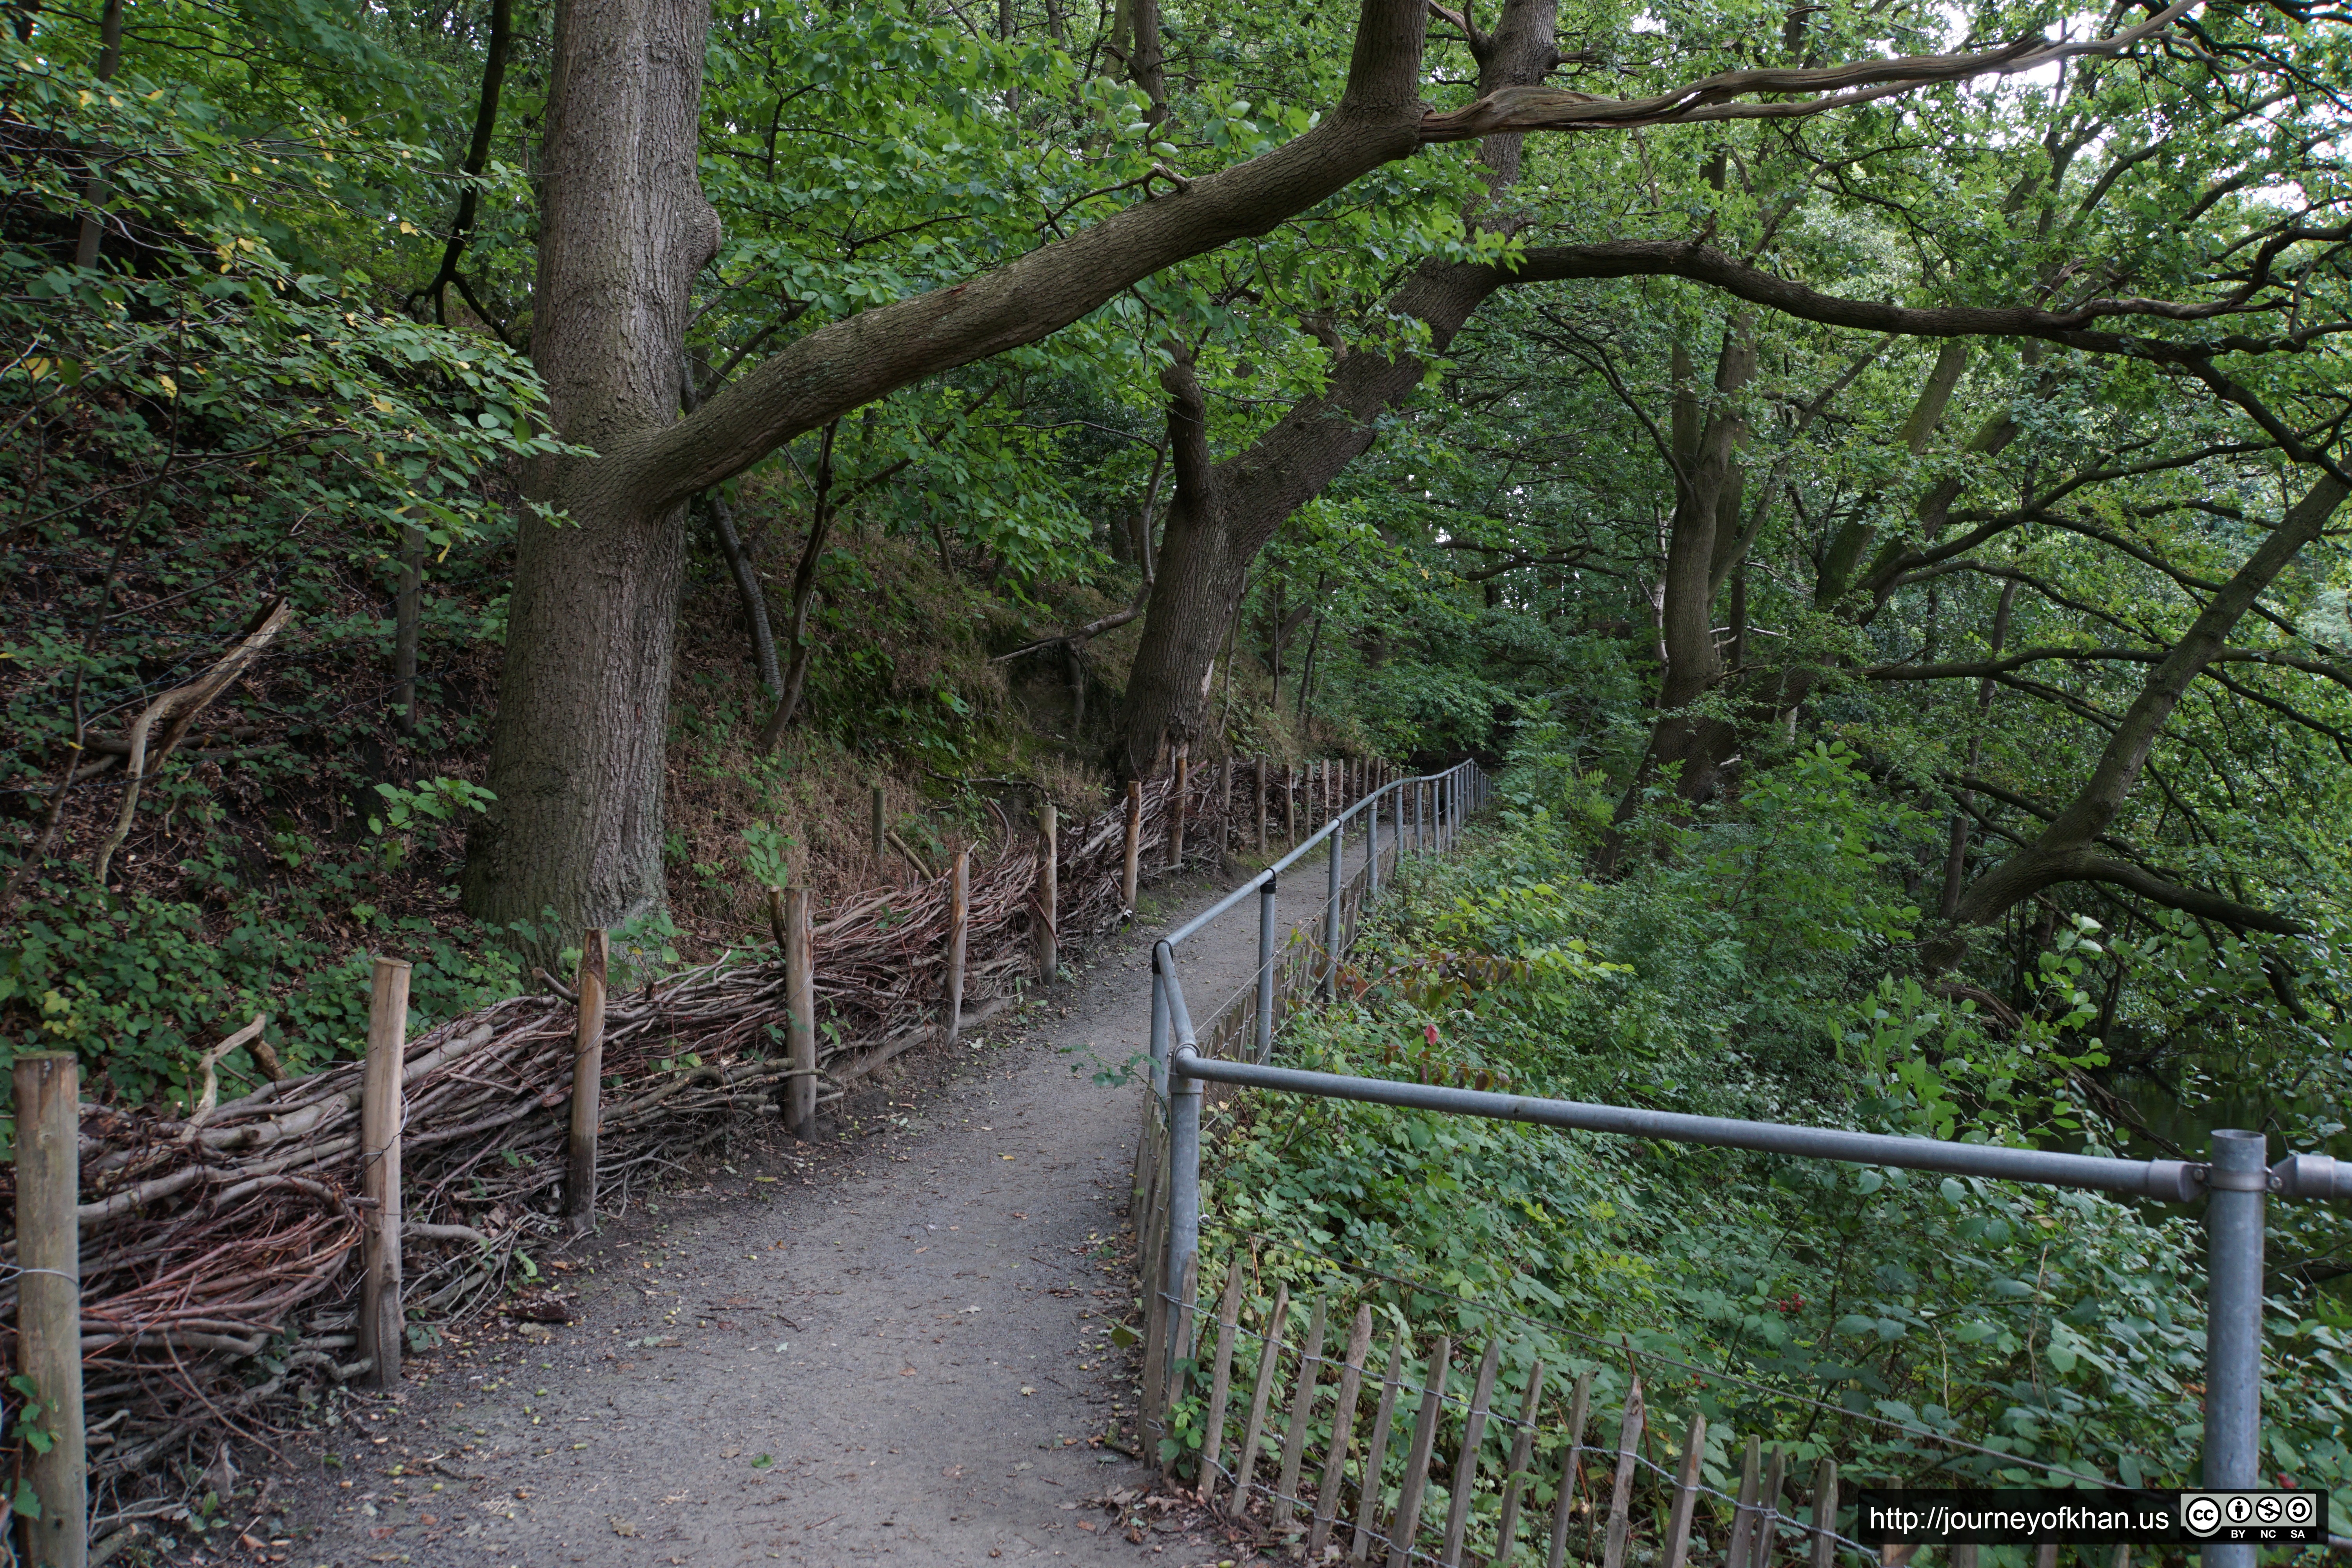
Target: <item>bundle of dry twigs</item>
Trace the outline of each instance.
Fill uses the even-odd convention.
[[[349,1378],[358,1268],[362,1064],[353,1060],[177,1120],[145,1110],[89,1106],[83,1121],[81,1235],[87,1424],[97,1507],[102,1514],[130,1489],[172,1489],[155,1473],[205,1433],[251,1431],[268,1417],[264,1407],[297,1380]],[[436,1027],[406,1045],[403,1167],[406,1308],[419,1335],[479,1310],[501,1295],[519,1244],[556,1231],[575,1025],[573,1004],[559,995],[516,997]],[[786,1076],[784,966],[772,952],[733,955],[608,1000],[599,1185],[607,1207],[625,1203],[635,1182],[721,1139],[735,1118],[772,1107]],[[858,895],[824,919],[813,933],[823,1105],[865,1071],[939,1031],[950,895],[944,879]],[[1013,997],[1035,972],[1041,845],[1020,846],[970,879],[966,998]],[[1125,802],[1059,837],[1057,935],[1066,951],[1097,941],[1121,921]],[[1188,791],[1187,862],[1215,861],[1232,841],[1205,769]],[[1144,790],[1141,841],[1147,867],[1166,868],[1175,787],[1163,779]],[[14,1274],[0,1285],[0,1317],[14,1336]],[[0,1166],[0,1194],[13,1213],[13,1171]]]

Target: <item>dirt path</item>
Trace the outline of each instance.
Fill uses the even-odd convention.
[[[1132,1431],[1135,1357],[1107,1338],[1134,1300],[1126,1197],[1142,1089],[1094,1082],[1098,1065],[1124,1063],[1148,1047],[1149,947],[1137,936],[986,1039],[853,1100],[810,1152],[739,1145],[691,1191],[656,1196],[574,1251],[539,1259],[577,1304],[579,1321],[530,1338],[497,1329],[420,1359],[397,1402],[359,1403],[322,1446],[299,1445],[245,1534],[278,1562],[340,1568],[377,1562],[474,1565],[833,1564],[867,1560],[961,1566],[1033,1559],[1123,1564],[1219,1561],[1213,1542],[1167,1534],[1132,1545],[1087,1499],[1144,1479],[1140,1465],[1099,1442],[1111,1425]],[[1247,901],[1186,947],[1187,995],[1201,1021],[1253,974],[1255,909]],[[1158,936],[1217,896],[1198,880],[1148,896],[1143,929]],[[1320,875],[1301,875],[1286,905],[1301,917],[1319,900]]]

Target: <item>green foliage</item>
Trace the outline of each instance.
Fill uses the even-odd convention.
[[[1584,1135],[1340,1102],[1246,1100],[1211,1144],[1204,1257],[1244,1244],[1256,1260],[1255,1289],[1364,1289],[1393,1320],[1474,1340],[1503,1336],[1507,1384],[1532,1364],[1596,1368],[1604,1399],[1622,1385],[1620,1342],[1747,1383],[1646,1375],[1653,1409],[1786,1442],[1799,1458],[1834,1453],[1854,1472],[1926,1483],[2034,1484],[2041,1464],[2162,1486],[2194,1480],[2204,1291],[2193,1218],[2105,1196]],[[1917,915],[1887,871],[1923,826],[1916,812],[1881,799],[1850,752],[1824,743],[1757,773],[1737,804],[1660,827],[1675,850],[1606,884],[1580,873],[1599,826],[1591,779],[1561,761],[1555,731],[1536,735],[1500,790],[1506,826],[1458,862],[1421,863],[1404,877],[1402,907],[1373,928],[1342,1005],[1300,1019],[1281,1049],[1298,1067],[1918,1135],[2096,1149],[2120,1138],[2078,1087],[2103,1066],[2095,989],[2114,952],[2094,922],[2079,920],[2040,955],[2027,1014],[2008,1028],[1977,1004],[1895,974]],[[2284,1473],[2345,1496],[2352,1479],[2340,1431],[2352,1401],[2352,1311],[2284,1281],[2269,1304],[2276,1394],[2265,1400]],[[2198,962],[2177,934],[2134,948],[2135,963]]]

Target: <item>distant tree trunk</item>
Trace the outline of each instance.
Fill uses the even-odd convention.
[[[1967,885],[1955,909],[1953,929],[1922,949],[1930,969],[1946,969],[1966,955],[1969,928],[1991,925],[2044,889],[2061,882],[2095,881],[2118,886],[2161,904],[2243,929],[2291,933],[2303,930],[2294,921],[2196,889],[2180,886],[2101,850],[2098,843],[2126,803],[2180,697],[2223,647],[2235,625],[2304,546],[2317,539],[2352,489],[2330,474],[2318,479],[2231,577],[2215,593],[2170,652],[2146,678],[2138,695],[2116,725],[2091,776],[2032,843],[2013,851]]]
[[[1959,807],[1951,816],[1940,910],[1941,919],[1948,922],[1956,916],[1965,881],[1968,848],[1973,821],[1967,808],[1973,804],[1970,793],[1964,787],[1958,794]],[[1999,596],[1988,646],[1990,657],[1998,660],[2003,650],[2019,584],[2013,578],[2004,584]],[[1973,777],[1980,764],[1982,753],[1982,723],[1990,708],[1998,682],[1989,675],[1980,681],[1977,700],[1979,731],[1970,738],[1967,773]]]
[[[1188,365],[1162,375],[1171,395],[1170,437],[1191,442],[1188,459],[1174,461],[1176,493],[1167,517],[1142,635],[1133,664],[1115,767],[1125,776],[1150,776],[1176,746],[1199,737],[1204,723],[1208,677],[1253,561],[1286,519],[1372,445],[1378,416],[1420,386],[1424,366],[1417,354],[1387,355],[1376,343],[1341,353],[1321,396],[1302,401],[1248,449],[1221,463],[1210,462],[1203,405]],[[1538,87],[1559,60],[1556,44],[1557,0],[1508,0],[1492,34],[1472,34],[1482,96],[1507,87]],[[1415,316],[1427,325],[1430,352],[1442,353],[1476,306],[1513,277],[1496,267],[1426,261],[1387,304],[1389,313]],[[1517,177],[1524,136],[1503,132],[1483,138],[1480,155],[1489,184],[1498,191]]]

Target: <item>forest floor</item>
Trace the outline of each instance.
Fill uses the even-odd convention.
[[[1143,1089],[1094,1080],[1148,1049],[1150,942],[1217,897],[1221,887],[1193,879],[1152,889],[1129,937],[952,1053],[921,1053],[896,1080],[841,1101],[807,1148],[765,1127],[573,1247],[534,1259],[575,1316],[565,1325],[477,1324],[413,1362],[401,1392],[341,1400],[337,1426],[286,1444],[254,1497],[185,1562],[281,1562],[311,1568],[398,1563],[455,1566],[833,1564],[870,1559],[962,1566],[1057,1558],[1075,1563],[1212,1564],[1250,1553],[1162,1512],[1139,1528],[1120,1509],[1149,1479],[1132,1457],[1138,1352],[1112,1347],[1112,1325],[1135,1319],[1129,1192]],[[1186,946],[1187,998],[1202,1022],[1255,972],[1255,900],[1246,900]]]

